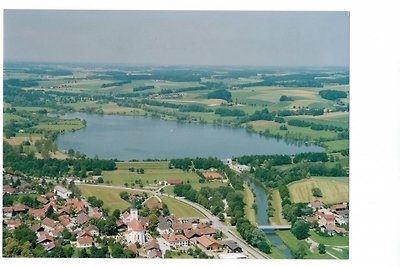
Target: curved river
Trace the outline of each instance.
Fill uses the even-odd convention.
[[[322,152],[324,148],[313,145],[306,145],[301,142],[289,142],[273,138],[269,138],[249,133],[244,128],[232,128],[207,124],[187,123],[180,123],[173,121],[166,121],[154,118],[134,116],[104,115],[77,113],[69,113],[62,117],[67,119],[78,118],[86,120],[86,127],[74,132],[69,132],[59,136],[56,141],[58,147],[62,150],[74,149],[83,153],[90,157],[98,156],[100,158],[126,160],[165,159],[189,157],[206,157],[211,156],[224,159],[234,156],[261,154],[293,154],[305,152]]]

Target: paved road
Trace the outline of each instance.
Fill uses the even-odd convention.
[[[261,259],[265,259],[270,257],[262,253],[256,249],[252,247],[246,242],[232,233],[229,227],[221,223],[218,218],[209,211],[202,206],[196,203],[194,203],[183,198],[177,197],[173,197],[177,200],[185,203],[193,207],[198,210],[206,216],[212,223],[215,228],[221,231],[229,238],[235,241],[243,250],[250,258]],[[126,190],[133,191],[139,191],[149,193],[157,196],[161,195],[170,197],[166,194],[162,194],[157,192],[143,189],[132,189],[120,186],[95,185],[91,184],[81,184],[86,186],[106,188],[113,188]]]

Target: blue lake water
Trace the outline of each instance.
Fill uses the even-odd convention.
[[[86,120],[87,124],[85,128],[60,135],[56,141],[59,148],[63,150],[73,149],[92,157],[97,155],[99,158],[110,159],[116,158],[122,160],[166,159],[188,157],[204,157],[213,156],[221,159],[225,159],[234,156],[257,154],[293,154],[305,152],[322,152],[324,148],[313,145],[309,145],[299,142],[289,142],[272,138],[268,138],[247,132],[241,128],[232,128],[207,124],[181,123],[153,118],[134,116],[103,115],[79,113],[66,114],[63,118],[78,118]]]

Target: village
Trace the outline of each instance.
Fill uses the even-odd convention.
[[[119,244],[118,248],[124,252],[124,256],[146,258],[171,258],[183,255],[194,258],[248,258],[242,252],[242,248],[235,242],[225,237],[222,232],[212,226],[210,220],[195,218],[178,218],[172,214],[166,214],[161,203],[146,201],[147,195],[142,193],[133,193],[129,194],[130,208],[117,214],[108,215],[104,213],[102,209],[89,204],[89,200],[74,195],[72,191],[61,185],[55,185],[53,190],[49,190],[39,196],[33,188],[34,183],[42,189],[52,188],[42,179],[33,178],[30,182],[21,177],[8,174],[3,176],[6,183],[3,187],[3,196],[24,195],[37,194],[36,198],[25,197],[25,204],[20,203],[10,206],[3,206],[3,224],[10,232],[22,227],[26,227],[35,234],[37,244],[31,246],[42,246],[44,250],[44,256],[49,255],[58,248],[67,247],[74,251],[78,256],[87,255],[91,251],[92,256],[118,257],[111,248],[111,254],[107,246],[111,244]],[[139,207],[150,210],[150,214],[146,216],[141,216]],[[105,247],[103,254],[95,252]],[[158,217],[154,226],[154,213]]]

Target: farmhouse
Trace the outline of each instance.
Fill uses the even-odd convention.
[[[58,196],[65,199],[69,198],[69,197],[72,193],[72,192],[64,187],[63,186],[57,185],[54,189],[54,193]]]

